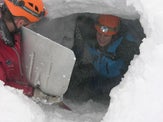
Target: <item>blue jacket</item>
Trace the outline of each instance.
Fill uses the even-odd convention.
[[[127,43],[133,43],[134,41],[134,39],[132,35],[130,34],[124,34],[126,35],[122,35],[114,40],[113,40],[111,44],[106,47],[103,51],[98,48],[97,48],[94,46],[89,46],[88,44],[88,49],[92,57],[93,61],[92,63],[97,72],[102,76],[106,77],[107,78],[113,78],[118,77],[124,74],[124,73],[127,69],[128,64],[125,63],[127,63],[123,57],[125,57],[125,56],[121,56],[121,53],[124,55],[126,54],[127,56],[128,52],[126,52],[122,53],[122,51],[131,51],[129,50],[122,50],[127,47],[124,47],[123,49],[122,45],[120,51],[119,48],[122,43],[122,41],[125,41]],[[133,53],[132,57],[133,59],[133,55],[134,55]],[[131,49],[132,51],[132,46]]]

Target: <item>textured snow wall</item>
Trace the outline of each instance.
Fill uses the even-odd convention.
[[[52,0],[54,1],[48,0],[42,0],[45,1],[47,7],[49,12],[49,15],[47,15],[51,18],[54,18],[66,16],[75,13],[88,13],[86,12],[93,13],[107,13],[116,15],[121,17],[128,18],[136,18],[140,16],[132,4],[128,4],[126,0],[88,0],[90,1],[82,0]]]

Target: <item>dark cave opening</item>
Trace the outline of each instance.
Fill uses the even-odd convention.
[[[112,88],[116,86],[120,83],[123,76],[127,71],[131,61],[133,60],[134,55],[139,55],[139,47],[142,42],[142,39],[146,37],[145,36],[143,29],[139,21],[139,19],[130,20],[128,19],[120,18],[120,30],[119,30],[122,35],[125,33],[131,33],[136,43],[137,49],[132,45],[134,44],[129,44],[125,43],[120,45],[125,45],[119,54],[124,55],[123,57],[124,59],[127,63],[127,68],[120,77],[113,78],[113,80],[110,80],[110,78],[106,78],[100,75],[99,77],[99,72],[96,70],[92,64],[93,61],[90,57],[89,51],[85,48],[87,48],[87,44],[88,39],[90,44],[92,41],[96,40],[96,36],[95,36],[97,32],[94,26],[99,15],[98,14],[82,13],[84,14],[79,14],[76,18],[76,24],[74,32],[74,43],[72,49],[74,51],[76,58],[76,62],[73,70],[68,89],[64,96],[66,98],[70,99],[74,101],[87,101],[91,99],[97,102],[109,104],[110,98],[109,94]],[[102,56],[110,58],[110,55],[109,57],[107,53],[99,55],[103,55]],[[117,52],[113,55],[118,55]],[[127,57],[126,53],[128,53]],[[137,52],[134,51],[137,50]]]

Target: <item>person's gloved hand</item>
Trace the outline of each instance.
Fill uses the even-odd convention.
[[[34,101],[43,103],[44,104],[50,104],[59,103],[64,100],[62,98],[61,96],[51,96],[42,92],[39,88],[35,88],[33,97],[32,98]]]

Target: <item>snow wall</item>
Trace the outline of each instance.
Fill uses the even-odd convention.
[[[158,65],[159,63],[162,64],[163,59],[163,55],[160,53],[163,51],[162,36],[163,28],[162,24],[163,20],[161,7],[156,7],[162,3],[161,0],[157,0],[153,1],[149,0],[52,0],[43,0],[46,4],[49,13],[48,18],[52,19],[67,16],[76,13],[86,13],[84,12],[93,13],[98,13],[113,14],[124,18],[131,19],[139,18],[142,26],[146,35],[146,37],[140,47],[140,55],[135,57],[130,66],[129,69],[121,83],[121,84],[114,88],[111,93],[111,98],[112,98],[110,106],[107,112],[102,121],[105,122],[139,122],[154,122],[152,121],[163,122],[163,116],[159,113],[163,113],[163,98],[160,93],[162,93],[163,86],[161,85],[163,80],[161,73],[158,72],[163,70],[163,66]]]

